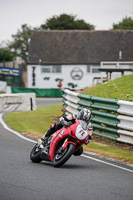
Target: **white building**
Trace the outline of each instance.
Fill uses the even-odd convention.
[[[76,89],[81,89],[92,85],[93,81],[93,79],[95,76],[99,76],[98,68],[100,67],[99,65],[95,66],[90,65],[28,65],[28,87],[31,88],[57,88],[57,87],[59,80],[62,80],[62,86],[66,88],[72,88],[73,85],[75,88]],[[96,72],[97,70],[97,74]]]
[[[129,74],[133,68],[133,31],[68,31],[32,31],[31,36],[31,41],[29,49],[28,79],[28,88],[57,88],[59,80],[62,80],[62,88],[68,88],[81,89],[92,86],[92,85],[97,83],[101,83],[102,79],[109,78],[113,79],[121,76],[121,74]]]

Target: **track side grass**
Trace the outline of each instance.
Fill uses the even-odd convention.
[[[63,115],[62,114],[61,108],[62,110],[62,104],[56,104],[58,105],[54,105],[44,106],[38,107],[36,111],[19,112],[15,112],[7,113],[4,117],[5,122],[7,123],[9,127],[18,132],[23,133],[31,133],[35,134],[39,136],[43,135],[49,128],[51,123],[53,123],[58,120],[59,116]]]

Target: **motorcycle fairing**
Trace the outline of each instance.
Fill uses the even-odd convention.
[[[59,130],[54,133],[51,141],[49,152],[49,160],[53,161],[55,154],[56,148],[59,142],[64,139],[68,137],[68,136],[72,136],[74,139],[75,137],[78,144],[76,150],[75,148],[75,152],[88,138],[88,132],[87,130],[83,130],[83,129],[80,124],[79,120],[76,120],[76,123],[72,125],[69,127],[63,128]],[[66,141],[63,147],[63,149],[65,149],[69,143],[73,143],[76,147],[76,144],[74,142],[70,141]]]
[[[67,128],[63,128],[59,130],[54,133],[51,141],[49,152],[49,160],[53,161],[55,155],[55,151],[57,146],[60,141],[67,137],[71,134],[70,129],[68,126]]]

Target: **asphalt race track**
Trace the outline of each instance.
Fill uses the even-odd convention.
[[[60,168],[54,168],[51,163],[47,162],[43,162],[39,164],[32,163],[30,160],[29,155],[34,143],[24,140],[15,135],[7,130],[0,124],[0,200],[43,200],[41,199],[49,200],[85,200],[89,199],[96,200],[133,200],[133,170],[129,167],[123,166],[113,163],[111,164],[123,167],[122,169],[81,156],[77,157],[72,156],[70,160],[66,164]],[[123,170],[125,169],[130,171]]]
[[[87,157],[82,156],[78,157],[72,156],[70,160],[66,164],[60,168],[54,168],[50,162],[44,162],[37,164],[30,162],[30,152],[34,145],[34,143],[23,139],[8,130],[7,131],[0,122],[0,200],[133,200],[133,168],[128,166],[102,159],[93,156],[89,156],[85,155]]]
[[[62,98],[37,98],[36,101],[37,107],[47,105],[59,104],[62,103]]]

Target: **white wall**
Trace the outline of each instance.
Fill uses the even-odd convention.
[[[36,97],[35,93],[19,93],[15,94],[0,94],[0,113],[6,112],[23,111],[36,110]]]
[[[41,69],[42,67],[46,67],[46,65],[39,65],[33,66],[35,65],[29,65],[28,68],[28,88],[57,88],[57,84],[59,83],[54,80],[57,78],[63,79],[63,88],[72,88],[68,86],[69,81],[70,82],[74,84],[77,84],[77,88],[76,86],[75,89],[81,89],[92,86],[94,84],[101,83],[102,81],[98,79],[94,79],[96,80],[93,82],[93,78],[96,77],[106,78],[107,76],[105,72],[103,72],[93,73],[93,70],[97,68],[128,68],[126,69],[131,68],[133,69],[133,62],[101,62],[101,66],[90,65],[90,71],[88,74],[87,69],[87,65],[62,65],[61,68],[61,73],[42,73]],[[81,74],[83,75],[80,80],[75,80],[72,78],[72,74],[76,74],[77,73],[72,71],[77,69],[79,70],[78,73],[80,76]],[[113,79],[121,77],[121,72],[114,72],[111,74],[111,78],[113,81]],[[33,67],[35,67],[35,86],[32,85],[33,81],[32,72],[33,74]],[[131,72],[126,72],[125,70],[124,75],[127,75],[133,73]],[[48,77],[51,79],[47,80],[44,80],[44,77]],[[51,66],[47,66],[52,68],[52,64]]]
[[[61,65],[62,71],[61,73],[42,73],[41,70],[42,65],[28,65],[28,88],[57,88],[58,81],[57,83],[54,79],[59,78],[63,79],[63,87],[72,88],[68,86],[69,81],[70,82],[78,85],[74,88],[76,89],[80,89],[92,86],[94,77],[100,77],[101,75],[101,73],[92,73],[92,71],[89,73],[87,73],[87,65]],[[73,79],[71,74],[73,74],[73,76],[77,73],[72,70],[79,70],[78,73],[80,75],[84,74],[80,80],[75,80]],[[33,69],[31,69],[35,66],[36,67],[35,72],[35,86],[32,85],[33,79],[32,75],[33,71]],[[50,79],[48,80],[44,80],[44,77],[50,77]],[[106,74],[103,75],[106,76]],[[92,70],[92,65],[91,68]]]
[[[0,81],[0,91],[5,92],[6,91],[7,83],[4,81]]]

